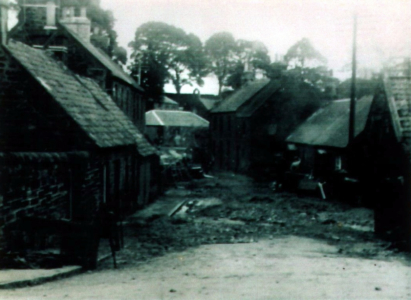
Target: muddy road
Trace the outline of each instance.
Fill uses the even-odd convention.
[[[160,255],[170,251],[180,251],[189,247],[207,244],[230,244],[256,242],[261,239],[290,235],[320,239],[337,247],[340,254],[367,258],[378,257],[388,257],[397,251],[387,242],[376,238],[373,232],[373,211],[367,208],[355,207],[339,202],[290,193],[272,191],[268,183],[257,183],[248,177],[231,174],[221,174],[213,178],[203,179],[180,185],[167,191],[165,196],[161,197],[156,204],[132,216],[127,223],[127,238],[129,249],[121,254],[128,262],[144,260],[148,257]],[[166,203],[173,203],[168,206],[168,215],[165,216],[164,208]],[[156,208],[164,210],[157,212]]]

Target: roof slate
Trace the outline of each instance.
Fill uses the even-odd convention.
[[[271,81],[268,79],[262,79],[257,81],[251,82],[247,84],[239,90],[224,100],[211,111],[213,113],[225,113],[234,112],[256,94]]]
[[[287,142],[292,143],[303,144],[315,146],[322,146],[344,148],[348,145],[349,117],[350,99],[343,99],[330,102],[327,106],[321,108],[312,115],[291,134],[286,140]],[[355,136],[358,136],[364,129],[367,121],[373,98],[372,96],[367,96],[357,100],[356,105]]]
[[[252,97],[252,101],[246,101],[242,106],[238,108],[237,112],[237,116],[242,117],[248,117],[252,116],[254,112],[258,109],[269,99],[278,91],[281,86],[281,82],[278,80],[271,80],[270,82],[266,84],[263,88]]]
[[[168,93],[167,96],[178,103],[178,105],[182,107],[186,110],[196,110],[196,114],[197,113],[201,115],[205,115],[207,114],[209,110],[201,100],[198,94],[174,94]]]
[[[210,111],[211,109],[215,107],[219,100],[213,99],[208,99],[204,97],[200,96],[200,99],[199,99],[206,108],[206,109]]]
[[[83,39],[76,33],[63,23],[60,23],[61,27],[65,29],[67,33],[71,36],[83,47],[112,73],[112,75],[120,79],[133,86],[141,91],[144,91],[136,82],[133,78],[122,70],[120,66],[113,61],[106,53],[97,48],[90,42]]]
[[[206,128],[210,125],[208,121],[193,113],[185,111],[161,110],[152,110],[146,113],[146,126],[154,126],[177,127],[199,127]]]
[[[108,95],[100,88],[98,84],[91,79],[75,75],[70,71],[48,56],[43,51],[32,48],[22,43],[10,40],[6,47],[12,55],[55,100],[80,127],[98,147],[103,148],[136,144],[141,155],[145,156],[155,153],[155,149],[146,141],[144,137],[133,124]]]

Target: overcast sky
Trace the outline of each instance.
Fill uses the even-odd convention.
[[[231,32],[236,39],[259,40],[267,46],[272,60],[276,54],[284,55],[288,48],[303,37],[309,38],[316,49],[328,59],[328,67],[334,70],[334,74],[341,78],[348,76],[349,72],[342,73],[341,71],[351,60],[353,15],[356,11],[358,15],[358,67],[378,67],[382,61],[392,55],[411,55],[411,0],[269,0],[101,0],[102,7],[113,11],[116,20],[115,29],[119,36],[119,42],[124,48],[134,37],[134,33],[139,26],[148,21],[161,21],[182,28],[188,33],[194,33],[204,42],[214,33],[222,31]]]

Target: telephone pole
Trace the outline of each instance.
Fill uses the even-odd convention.
[[[356,86],[356,50],[357,44],[356,46],[357,40],[356,42],[357,36],[357,16],[358,15],[354,14],[353,38],[353,42],[352,63],[352,70],[351,89],[350,106],[349,129],[349,143],[350,145],[353,141],[355,137],[355,119]]]

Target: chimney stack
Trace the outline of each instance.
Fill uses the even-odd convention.
[[[51,0],[48,0],[46,6],[46,24],[45,29],[56,29],[56,6],[57,8],[55,1]]]
[[[85,6],[77,7],[71,6],[67,6],[62,8],[62,14],[60,22],[65,25],[76,33],[81,38],[86,41],[90,41],[91,31],[91,21],[87,17],[87,9]]]
[[[1,45],[3,45],[7,44],[8,39],[7,34],[8,36],[8,14],[9,4],[9,0],[0,0],[0,41]]]

